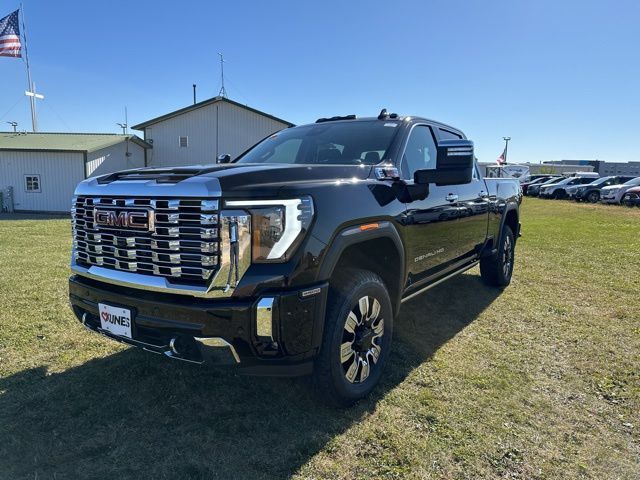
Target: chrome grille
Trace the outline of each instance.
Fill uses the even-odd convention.
[[[79,265],[87,267],[96,266],[112,269],[170,278],[172,282],[193,285],[206,285],[218,268],[219,262],[219,200],[186,198],[176,199],[159,199],[77,196],[71,210],[75,260]],[[116,213],[148,211],[149,229],[97,224],[94,218],[95,209]]]

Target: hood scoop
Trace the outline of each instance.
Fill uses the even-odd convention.
[[[175,168],[137,169],[118,172],[100,177],[97,180],[100,185],[109,184],[116,181],[148,181],[152,180],[160,184],[174,184],[190,178],[216,170],[220,167],[211,167],[197,166],[193,167]]]

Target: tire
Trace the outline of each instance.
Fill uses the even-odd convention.
[[[621,204],[626,206],[630,208],[634,208],[634,204],[632,203],[630,195],[626,195],[626,194],[622,197]]]
[[[481,276],[484,282],[491,286],[504,287],[510,284],[513,271],[515,256],[515,238],[511,229],[508,225],[504,225],[502,231],[500,238],[500,242],[497,253],[481,259],[480,266]]]
[[[597,191],[591,191],[585,197],[588,202],[593,203],[598,203],[600,199],[600,193]]]
[[[346,270],[331,282],[327,304],[325,324],[321,349],[315,363],[313,381],[318,396],[328,404],[339,407],[348,407],[369,394],[378,383],[391,346],[393,325],[393,310],[387,289],[381,278],[372,272],[363,270]]]
[[[565,198],[566,194],[567,193],[563,190],[556,190],[553,195],[552,198],[556,200],[562,199]]]

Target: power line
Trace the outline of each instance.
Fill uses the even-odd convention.
[[[1,117],[0,115],[0,121],[4,119],[20,102],[21,102],[22,98],[21,96]]]

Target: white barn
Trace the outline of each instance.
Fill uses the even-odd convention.
[[[216,157],[220,154],[229,154],[234,158],[265,137],[275,132],[294,125],[289,122],[226,98],[218,96],[192,105],[133,126],[133,129],[142,131],[144,139],[153,146],[148,159],[149,166],[160,167],[215,163]]]
[[[0,138],[0,211],[45,212],[69,212],[74,189],[79,182],[86,178],[125,169],[145,166],[150,145],[134,135],[63,133],[26,133],[2,132]]]

